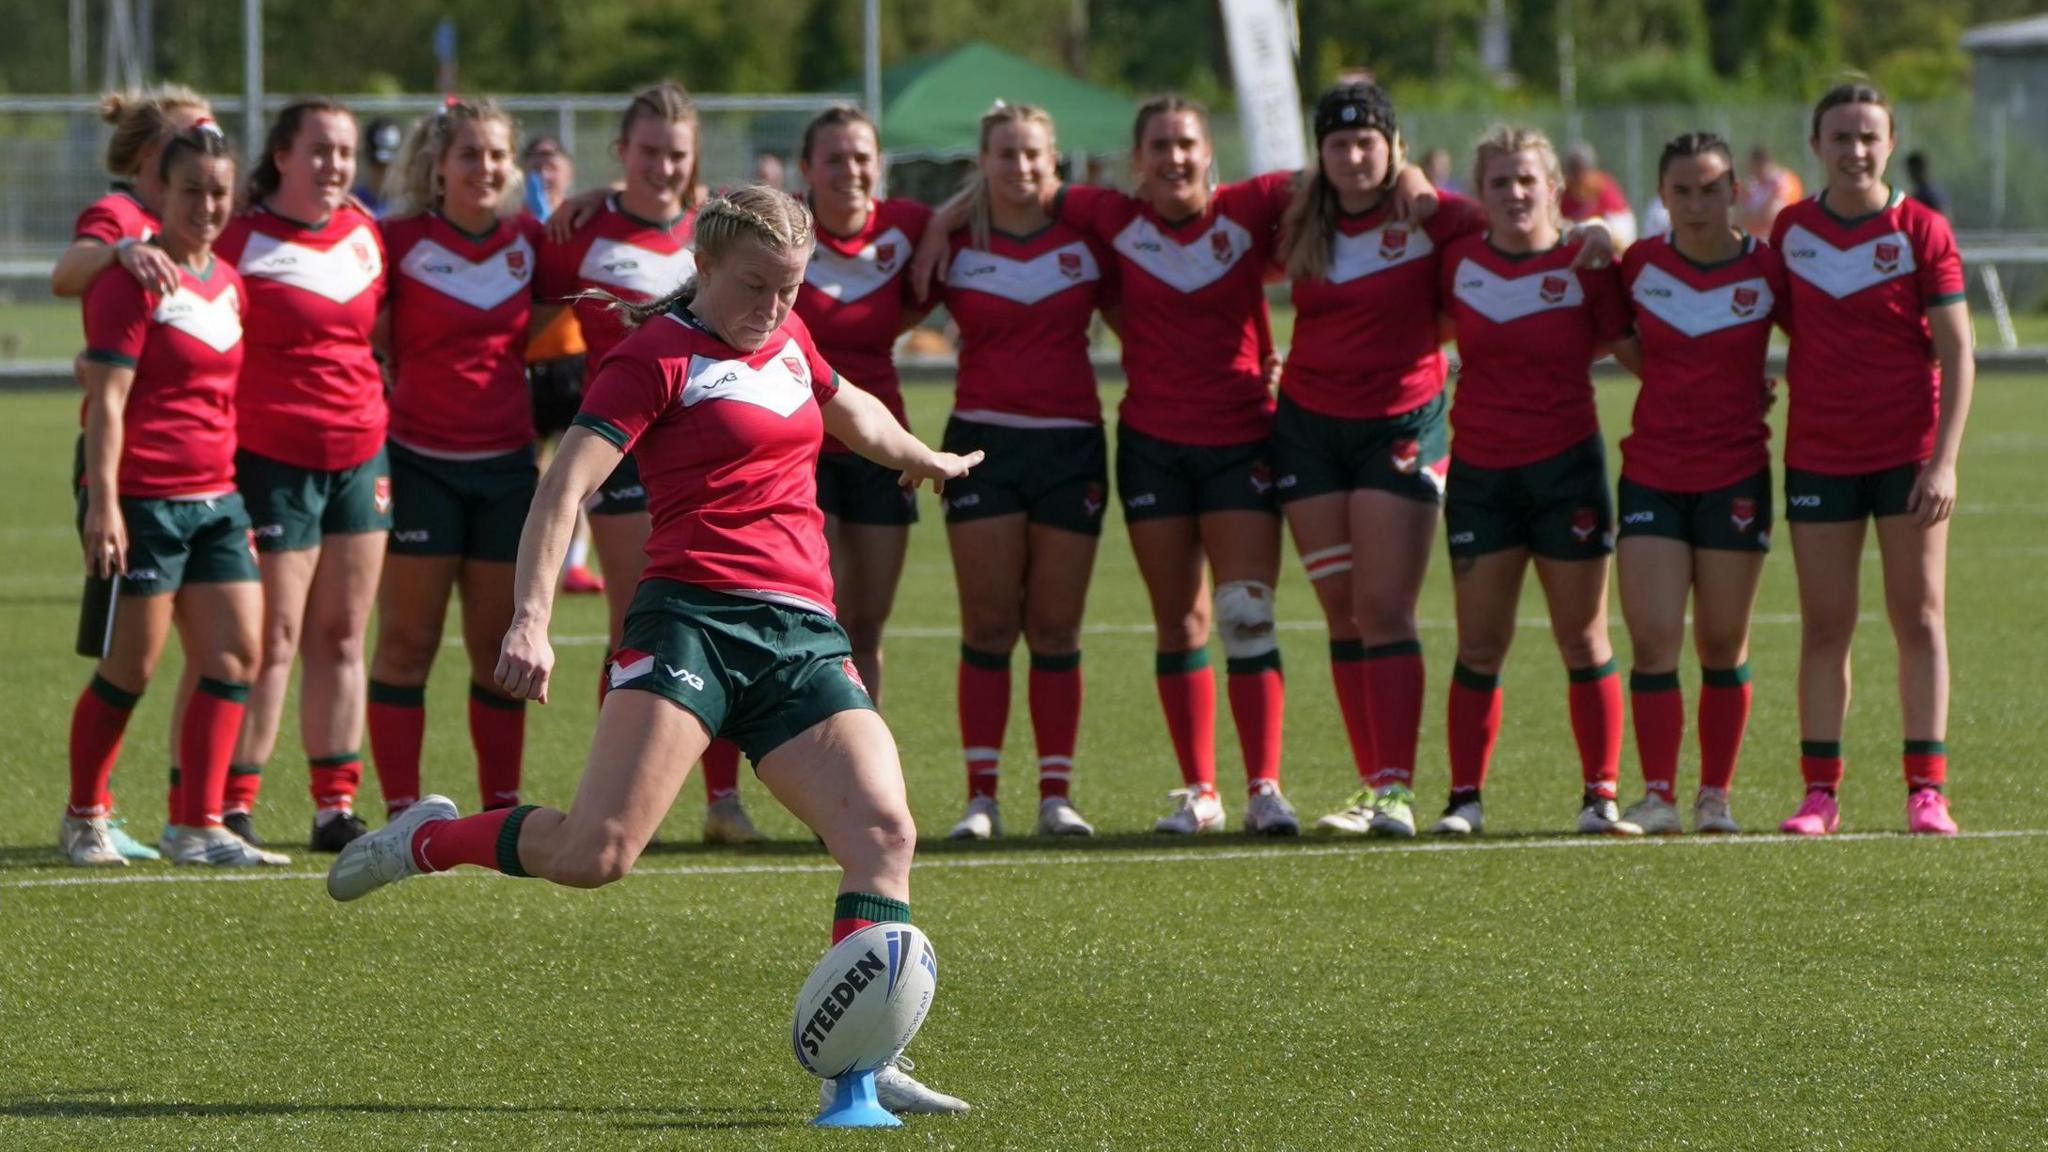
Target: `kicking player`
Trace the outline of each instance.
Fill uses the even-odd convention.
[[[1897,648],[1909,832],[1948,835],[1957,832],[1944,791],[1949,673],[1945,623],[1946,546],[1957,490],[1957,464],[1976,371],[1961,260],[1948,221],[1890,186],[1883,176],[1897,141],[1890,106],[1878,89],[1849,83],[1826,92],[1813,114],[1811,145],[1826,175],[1823,192],[1779,212],[1771,238],[1788,268],[1791,334],[1785,492],[1801,601],[1800,714],[1804,802],[1782,830],[1799,835],[1825,835],[1840,825],[1836,792],[1845,773],[1841,742],[1850,689],[1850,649],[1859,610],[1858,588],[1867,523],[1875,519],[1887,611]]]

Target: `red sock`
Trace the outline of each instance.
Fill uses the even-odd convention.
[[[1361,641],[1332,639],[1329,643],[1330,668],[1333,686],[1356,770],[1362,784],[1370,787],[1378,764],[1370,701],[1369,675],[1366,664],[1365,647]]]
[[[1845,774],[1845,763],[1839,741],[1819,741],[1801,740],[1800,772],[1808,791],[1821,790],[1833,793],[1838,791]]]
[[[1582,781],[1587,792],[1610,798],[1617,795],[1620,754],[1624,723],[1622,689],[1615,661],[1611,660],[1595,668],[1570,670],[1569,711],[1582,766]]]
[[[392,685],[372,679],[368,685],[368,728],[374,766],[389,816],[395,816],[419,800],[421,779],[421,755],[425,731],[424,687]]]
[[[361,753],[357,750],[336,755],[309,759],[310,791],[316,810],[352,810],[362,775]]]
[[[1155,654],[1155,683],[1185,786],[1214,792],[1215,778],[1214,730],[1215,716],[1215,685],[1206,648],[1182,652]]]
[[[1903,766],[1908,789],[1916,791],[1925,788],[1943,788],[1946,782],[1947,764],[1945,742],[1938,740],[1907,740],[1904,745]]]
[[[1001,751],[1006,732],[1011,692],[1010,655],[979,651],[963,644],[957,674],[957,713],[966,768],[969,799],[997,795]]]
[[[1232,659],[1227,662],[1227,691],[1244,761],[1248,788],[1254,791],[1266,784],[1277,785],[1280,778],[1285,703],[1284,684],[1280,653],[1276,650],[1265,656],[1247,659]]]
[[[1032,652],[1028,686],[1030,716],[1039,760],[1039,799],[1068,798],[1083,698],[1079,651],[1070,654],[1050,655]]]
[[[487,810],[511,807],[518,804],[522,772],[525,729],[525,701],[507,697],[473,682],[471,686],[468,713],[470,734],[476,756],[482,807]]]
[[[487,868],[509,876],[524,877],[531,875],[520,865],[518,853],[519,833],[525,819],[536,808],[526,805],[485,811],[465,818],[427,822],[414,831],[410,846],[415,864],[427,872],[446,871],[464,863]]]
[[[703,766],[707,801],[714,801],[737,792],[741,752],[737,745],[723,739],[713,739],[701,757]]]
[[[1668,802],[1673,800],[1682,744],[1685,711],[1681,686],[1676,672],[1660,673],[1632,672],[1629,685],[1630,702],[1643,778],[1647,792]]]
[[[832,933],[832,943],[836,945],[852,934],[878,923],[910,923],[910,909],[907,903],[868,893],[842,892],[835,899]]]
[[[95,674],[75,704],[69,740],[70,797],[68,815],[78,818],[106,817],[112,810],[111,775],[118,758],[125,730],[140,694],[128,693]]]
[[[202,677],[187,706],[180,735],[179,750],[182,779],[179,823],[189,827],[218,826],[222,821],[229,764],[240,731],[249,685]]]
[[[1483,788],[1502,720],[1503,695],[1498,676],[1478,673],[1458,663],[1454,668],[1448,707],[1448,738],[1452,793],[1475,792]]]
[[[230,763],[223,800],[225,813],[251,813],[260,792],[262,765],[253,763]]]
[[[1702,669],[1702,687],[1697,712],[1701,758],[1701,787],[1726,790],[1731,785],[1751,708],[1752,694],[1749,665],[1745,662],[1732,669]]]
[[[1419,641],[1405,641],[1365,648],[1366,700],[1371,717],[1377,767],[1369,782],[1375,788],[1396,785],[1412,788],[1425,691],[1425,666]]]

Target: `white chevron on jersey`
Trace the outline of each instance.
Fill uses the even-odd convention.
[[[152,313],[152,320],[184,333],[218,352],[227,352],[242,340],[241,304],[237,290],[231,287],[210,301],[182,288],[163,298]]]
[[[1584,291],[1577,277],[1566,269],[1553,269],[1516,277],[1503,277],[1468,257],[1460,263],[1454,280],[1456,298],[1493,322],[1503,324],[1549,310],[1577,307],[1585,301]]]
[[[1632,287],[1634,305],[1687,336],[1695,338],[1714,332],[1751,323],[1769,322],[1775,301],[1767,280],[1759,276],[1709,289],[1698,289],[1653,264],[1645,264]]]
[[[945,279],[952,288],[986,293],[1029,306],[1078,285],[1100,279],[1100,269],[1089,246],[1079,241],[1041,253],[1026,261],[965,247],[956,253]]]
[[[1144,215],[1138,215],[1112,241],[1116,251],[1154,277],[1185,294],[1191,294],[1224,278],[1253,247],[1252,234],[1234,221],[1219,214],[1209,228],[1185,245],[1169,236]]]
[[[892,227],[854,254],[844,255],[824,243],[816,245],[805,275],[806,283],[841,304],[850,304],[886,287],[908,263],[913,252],[907,237],[899,228]]]
[[[320,250],[251,229],[237,270],[243,275],[272,280],[322,297],[340,305],[352,301],[376,283],[383,273],[382,256],[370,227],[362,224],[330,248]]]
[[[1379,228],[1355,235],[1337,234],[1334,255],[1327,278],[1329,283],[1341,284],[1425,258],[1436,250],[1426,231],[1405,225],[1389,224]]]
[[[688,378],[680,402],[685,409],[710,400],[728,400],[751,404],[786,418],[803,408],[813,397],[805,354],[795,340],[788,340],[778,353],[758,370],[742,360],[719,360],[693,354],[688,370]],[[685,323],[669,315],[671,322]]]
[[[1782,255],[1789,271],[1838,300],[1894,279],[1914,274],[1917,269],[1911,240],[1902,232],[1891,232],[1846,249],[1836,248],[1800,224],[1791,225],[1783,239]]]
[[[399,268],[402,273],[428,287],[479,310],[489,311],[516,295],[529,290],[535,262],[532,246],[523,235],[481,262],[473,262],[450,251],[433,240],[422,240],[407,253]]]
[[[600,238],[591,244],[578,269],[578,277],[585,281],[639,294],[648,298],[658,298],[677,288],[695,272],[694,252],[688,247],[665,255],[625,241]]]

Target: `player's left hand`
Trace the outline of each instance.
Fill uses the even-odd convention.
[[[1954,512],[1957,493],[1957,478],[1954,465],[1937,461],[1931,461],[1922,467],[1909,496],[1906,512],[1917,515],[1922,527],[1931,527],[1948,519]]]
[[[1616,247],[1613,235],[1605,223],[1597,220],[1584,221],[1572,229],[1572,237],[1581,241],[1581,248],[1570,266],[1574,269],[1600,270],[1607,267],[1615,261]]]
[[[546,704],[550,676],[555,657],[548,639],[545,623],[527,624],[515,620],[502,642],[501,654],[494,673],[495,685],[514,699],[533,700]]]
[[[1440,206],[1438,192],[1418,166],[1410,164],[1404,166],[1396,177],[1393,193],[1392,216],[1396,222],[1415,224],[1424,223],[1433,217]]]
[[[1265,383],[1269,390],[1276,390],[1279,386],[1283,373],[1284,359],[1275,351],[1266,353],[1263,365]]]
[[[977,450],[963,456],[946,452],[934,452],[918,466],[904,470],[898,482],[904,488],[915,489],[925,480],[931,480],[935,494],[943,494],[946,482],[966,476],[986,458],[983,451]]]

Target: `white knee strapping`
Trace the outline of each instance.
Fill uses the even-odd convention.
[[[1246,659],[1266,656],[1277,650],[1275,611],[1275,592],[1272,586],[1258,581],[1232,581],[1217,585],[1213,598],[1216,621],[1227,657],[1234,659]]]

